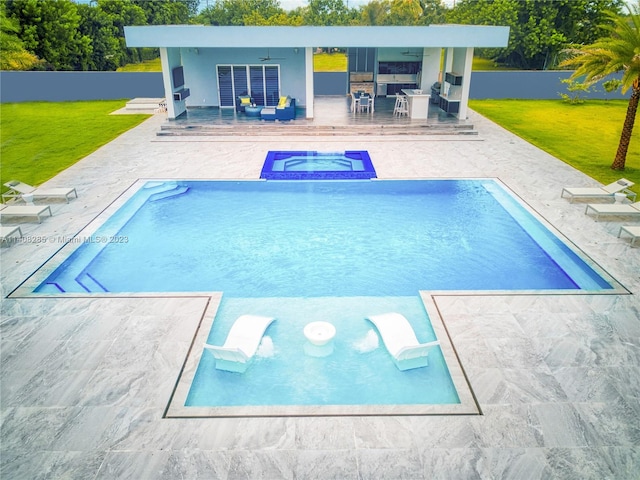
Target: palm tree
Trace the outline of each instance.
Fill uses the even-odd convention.
[[[621,87],[624,94],[631,88],[632,90],[616,155],[611,168],[615,170],[624,170],[627,152],[633,129],[640,96],[640,6],[638,7],[628,7],[629,16],[621,16],[611,15],[612,23],[604,28],[610,32],[610,36],[601,38],[591,45],[574,48],[567,52],[573,55],[560,65],[577,68],[571,77],[572,81],[585,76],[585,83],[592,84],[614,73],[622,72]]]

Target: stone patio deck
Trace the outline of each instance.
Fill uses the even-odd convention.
[[[563,186],[593,186],[595,181],[471,111],[470,116],[479,133],[474,138],[429,136],[303,137],[156,137],[164,118],[158,114],[50,180],[46,186],[76,186],[80,198],[52,205],[54,217],[39,224],[20,224],[26,238],[33,239],[0,249],[2,295],[0,404],[1,478],[155,479],[166,478],[362,479],[395,478],[480,479],[492,478],[635,479],[640,469],[640,250],[617,236],[620,224],[637,225],[637,220],[614,219],[598,222],[584,215],[584,203],[571,203],[559,197]],[[164,419],[163,415],[197,327],[210,301],[206,295],[144,296],[137,298],[5,298],[63,245],[52,239],[76,234],[138,178],[257,179],[267,151],[286,149],[310,150],[368,150],[380,178],[497,177],[625,287],[630,294],[599,295],[503,295],[446,292],[433,296],[482,410],[482,415]]]

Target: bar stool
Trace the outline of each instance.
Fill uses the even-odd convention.
[[[406,96],[396,93],[396,102],[394,107],[393,114],[398,116],[405,115],[409,115],[408,102]]]

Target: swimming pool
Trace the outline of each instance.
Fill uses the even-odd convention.
[[[122,200],[65,247],[24,285],[36,295],[98,295],[150,292],[223,292],[224,297],[198,330],[170,404],[168,416],[252,415],[247,409],[258,415],[312,415],[321,407],[340,414],[421,413],[477,413],[478,408],[435,307],[429,312],[427,290],[556,292],[605,291],[614,288],[598,269],[562,241],[496,179],[464,180],[252,181],[140,181]],[[214,358],[202,349],[204,344],[222,345],[234,319],[246,313],[277,317],[249,370],[242,375],[215,370]],[[366,317],[395,310],[409,319],[421,344],[438,338],[442,345],[429,354],[429,367],[399,372]],[[305,355],[304,326],[312,321],[330,321],[337,328],[334,353],[324,359]],[[389,388],[377,388],[382,377]]]
[[[222,291],[233,297],[408,296],[420,290],[570,290],[600,291],[613,288],[599,272],[540,222],[495,180],[338,181],[320,182],[296,181],[211,181],[147,182],[90,237],[97,240],[68,246],[76,250],[35,287],[36,293],[194,292]]]

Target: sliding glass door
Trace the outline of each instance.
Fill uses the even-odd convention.
[[[279,98],[280,87],[279,82],[279,65],[217,65],[217,71],[220,108],[230,108],[235,107],[236,97],[240,95],[245,95],[250,94],[257,105],[270,106],[277,105]]]

